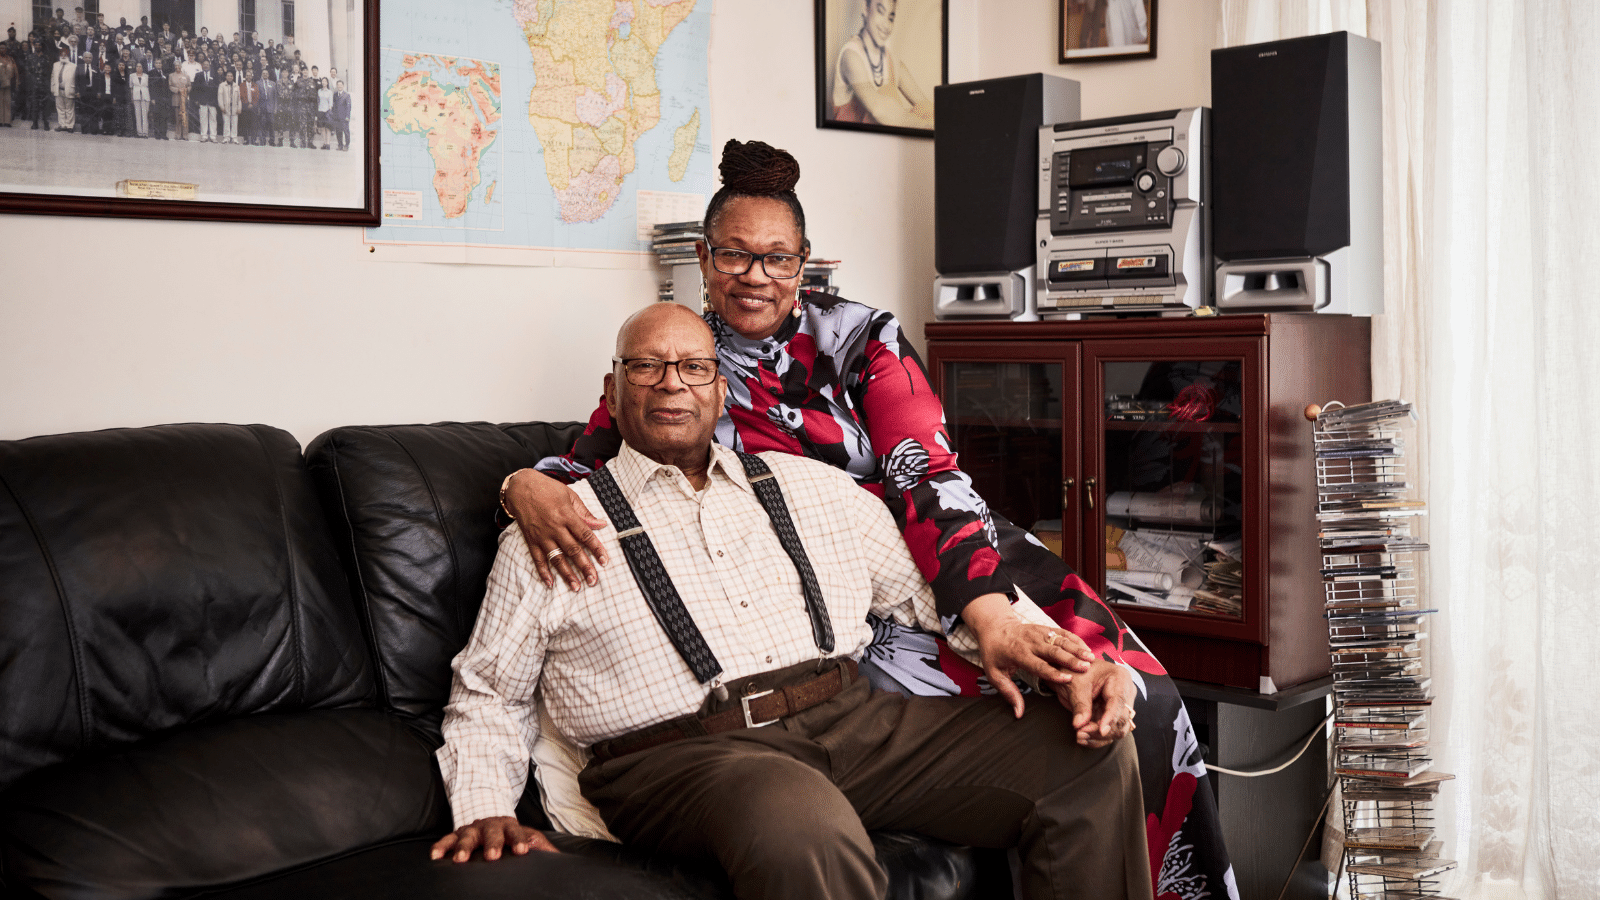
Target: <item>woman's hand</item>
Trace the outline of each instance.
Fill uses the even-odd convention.
[[[585,584],[597,584],[596,562],[603,567],[608,561],[604,548],[594,530],[610,526],[606,520],[595,517],[568,486],[533,469],[523,469],[513,475],[506,490],[505,505],[521,531],[530,549],[538,575],[547,587],[554,586],[556,573],[576,592]]]
[[[1081,638],[1065,629],[1026,622],[1014,612],[1006,595],[995,592],[976,598],[963,609],[962,618],[977,638],[986,674],[996,690],[1012,707],[1015,715],[1020,718],[1024,709],[1023,695],[1013,681],[1013,674],[1026,673],[1037,679],[1040,687],[1050,687],[1061,695],[1073,681],[1075,673],[1088,672],[1096,657]]]

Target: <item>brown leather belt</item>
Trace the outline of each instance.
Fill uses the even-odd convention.
[[[741,696],[734,707],[710,715],[681,717],[594,744],[590,750],[598,760],[607,761],[683,739],[767,725],[830,700],[858,678],[858,669],[854,660],[844,659],[821,675],[797,684]]]

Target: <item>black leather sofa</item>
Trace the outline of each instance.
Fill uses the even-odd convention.
[[[452,826],[433,755],[450,680],[449,661],[469,637],[495,550],[494,491],[504,474],[569,444],[577,424],[454,424],[339,428],[316,439],[304,456],[291,435],[266,426],[178,425],[0,441],[0,893],[9,898],[166,898],[189,897],[713,898],[730,896],[720,873],[606,842],[552,835],[564,852],[465,864],[429,861],[427,846]],[[887,833],[874,836],[895,898],[1003,897],[1011,893],[1004,855]],[[525,822],[547,825],[533,789],[518,811]]]

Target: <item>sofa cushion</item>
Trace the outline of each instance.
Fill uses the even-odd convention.
[[[94,750],[195,723],[265,712],[341,706],[365,701],[371,694],[370,668],[344,577],[312,484],[292,435],[266,426],[178,425],[0,441],[0,679],[0,788],[25,773]]]
[[[395,717],[369,708],[262,715],[195,727],[32,773],[0,795],[0,869],[8,886],[49,898],[155,898],[188,896],[203,887],[236,883],[396,839],[420,835],[432,840],[450,829],[448,804],[427,741]]]
[[[351,586],[373,646],[380,702],[430,733],[436,741],[451,682],[450,662],[470,637],[497,549],[498,530],[493,523],[500,485],[506,474],[568,449],[582,427],[579,423],[498,425],[483,423],[444,423],[432,425],[342,427],[319,436],[308,446],[307,457],[352,580]]]
[[[732,900],[732,890],[725,874],[607,842],[550,834],[561,854],[506,855],[501,861],[487,862],[476,856],[464,864],[428,859],[431,838],[398,841],[248,884],[203,895],[218,900],[340,900],[357,897],[369,900],[567,900],[580,897],[624,900]],[[1012,896],[1005,851],[964,848],[900,833],[873,833],[875,854],[889,877],[888,897],[897,900],[993,900]]]
[[[732,900],[721,873],[702,873],[663,861],[633,860],[629,854],[591,845],[604,843],[554,835],[560,854],[534,853],[488,862],[477,856],[466,863],[429,859],[431,837],[395,842],[266,879],[203,896],[217,900],[348,900],[572,900],[577,897],[604,900]]]

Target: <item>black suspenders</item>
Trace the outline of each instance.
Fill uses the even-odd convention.
[[[723,670],[683,603],[648,536],[608,470],[602,466],[588,480],[618,533],[618,538],[633,575],[651,611],[697,680],[703,684],[715,680],[720,695],[725,693],[719,678]],[[835,638],[818,582],[791,518],[777,480],[765,462],[752,454],[738,454],[755,494],[766,511],[780,542],[799,574],[815,642],[824,655],[834,649]]]
[[[816,577],[791,518],[778,481],[765,462],[755,455],[739,452],[738,455],[756,496],[767,513],[782,546],[794,565],[800,578],[816,645],[826,654],[834,649],[835,641],[830,619]]]

